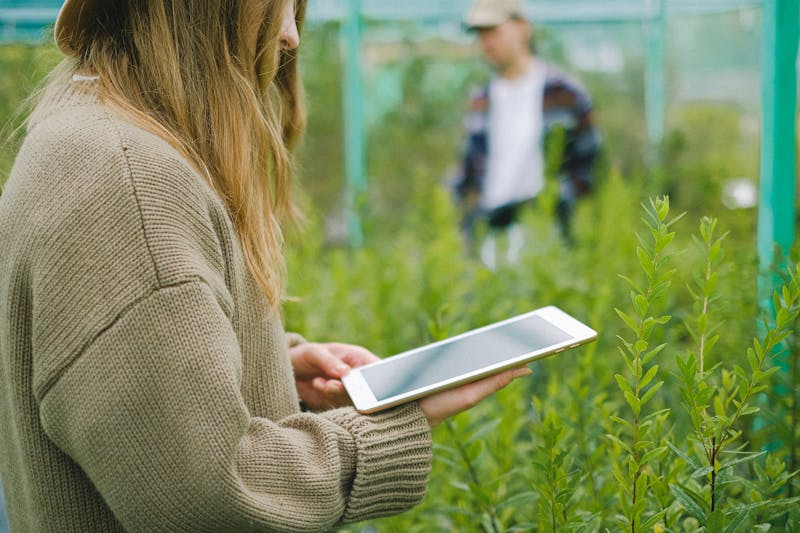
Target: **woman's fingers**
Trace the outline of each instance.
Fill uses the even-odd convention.
[[[325,344],[306,343],[294,349],[303,351],[293,353],[293,363],[296,379],[312,379],[319,376],[334,378],[339,378],[347,374],[351,367],[333,353]]]
[[[345,392],[342,382],[338,380],[329,380],[321,377],[317,377],[311,382],[314,389],[323,394],[330,396],[336,396]]]
[[[381,360],[374,354],[365,348],[360,346],[341,343],[329,343],[328,346],[332,353],[338,357],[352,368],[363,366],[370,363]]]
[[[427,417],[431,426],[434,427],[447,418],[475,406],[479,402],[488,396],[508,385],[513,379],[531,374],[532,372],[528,367],[523,366],[504,371],[498,374],[427,397],[420,401],[420,406]]]
[[[290,350],[296,378],[308,380],[318,376],[334,379],[339,379],[348,373],[350,369],[374,362],[380,359],[364,347],[339,343],[304,343]]]

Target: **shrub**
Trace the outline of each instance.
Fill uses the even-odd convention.
[[[313,338],[342,339],[367,345],[381,355],[388,355],[543,305],[556,304],[594,326],[601,333],[597,342],[533,364],[534,374],[434,430],[436,449],[429,494],[424,504],[404,515],[347,527],[344,531],[739,531],[749,529],[791,530],[797,525],[796,427],[796,373],[778,372],[775,362],[794,344],[800,297],[797,267],[786,273],[787,284],[775,299],[776,320],[756,328],[754,276],[743,289],[740,269],[727,266],[730,259],[749,255],[739,243],[719,236],[715,219],[703,217],[696,237],[684,217],[670,215],[668,198],[653,199],[644,212],[645,226],[637,222],[642,185],[611,175],[592,198],[580,205],[576,223],[577,247],[566,248],[555,233],[551,214],[534,208],[523,215],[529,245],[519,265],[504,265],[494,274],[460,250],[454,211],[445,190],[434,190],[415,198],[416,209],[404,221],[407,227],[390,242],[376,240],[359,250],[298,246],[289,261],[293,293],[301,298],[287,305],[287,323]],[[776,397],[773,389],[782,382],[792,393]],[[780,427],[780,441],[770,441]]]

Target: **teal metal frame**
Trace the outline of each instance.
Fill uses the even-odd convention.
[[[778,271],[787,265],[790,250],[794,242],[796,182],[796,144],[798,40],[800,36],[800,5],[797,0],[765,0],[763,12],[762,83],[762,124],[760,184],[757,237],[760,272],[758,286],[759,299],[762,309],[773,313],[771,295],[781,282]]]
[[[780,273],[788,266],[790,251],[795,239],[796,156],[797,82],[798,42],[800,38],[800,4],[795,0],[765,0],[763,14],[761,171],[757,235],[759,270],[757,289],[758,301],[763,315],[774,321],[776,310],[771,296],[783,283]],[[785,351],[778,355],[777,363],[784,375],[790,374],[789,353]],[[775,386],[773,393],[784,396],[793,393],[786,386]],[[768,448],[780,447],[782,443],[776,435]],[[757,429],[765,424],[760,417],[754,422]]]
[[[656,4],[653,8],[654,14],[648,24],[647,54],[645,80],[645,106],[647,138],[650,143],[648,157],[650,163],[657,163],[665,130],[665,116],[666,112],[665,91],[665,73],[667,26],[667,0],[650,0]]]
[[[361,58],[362,20],[361,0],[348,0],[349,11],[342,27],[342,49],[344,53],[344,74],[343,78],[344,116],[345,179],[346,183],[345,200],[345,214],[349,244],[355,247],[362,246],[364,239],[362,216],[362,210],[367,192],[366,161],[366,139],[364,114],[362,64]]]

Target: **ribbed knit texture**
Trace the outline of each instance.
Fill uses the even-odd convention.
[[[82,81],[52,91],[38,107],[0,202],[0,469],[12,531],[104,532],[109,531],[322,531],[346,522],[400,512],[419,502],[424,496],[431,460],[430,430],[417,402],[370,417],[345,408],[317,414],[301,413],[288,354],[289,345],[304,342],[298,335],[287,335],[248,271],[238,239],[222,203],[187,162],[164,141],[116,117],[96,99],[93,83]]]

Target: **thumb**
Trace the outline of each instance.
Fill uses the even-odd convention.
[[[492,392],[496,392],[510,384],[514,379],[532,374],[532,370],[526,366],[523,366],[507,370],[496,375],[492,381]]]

